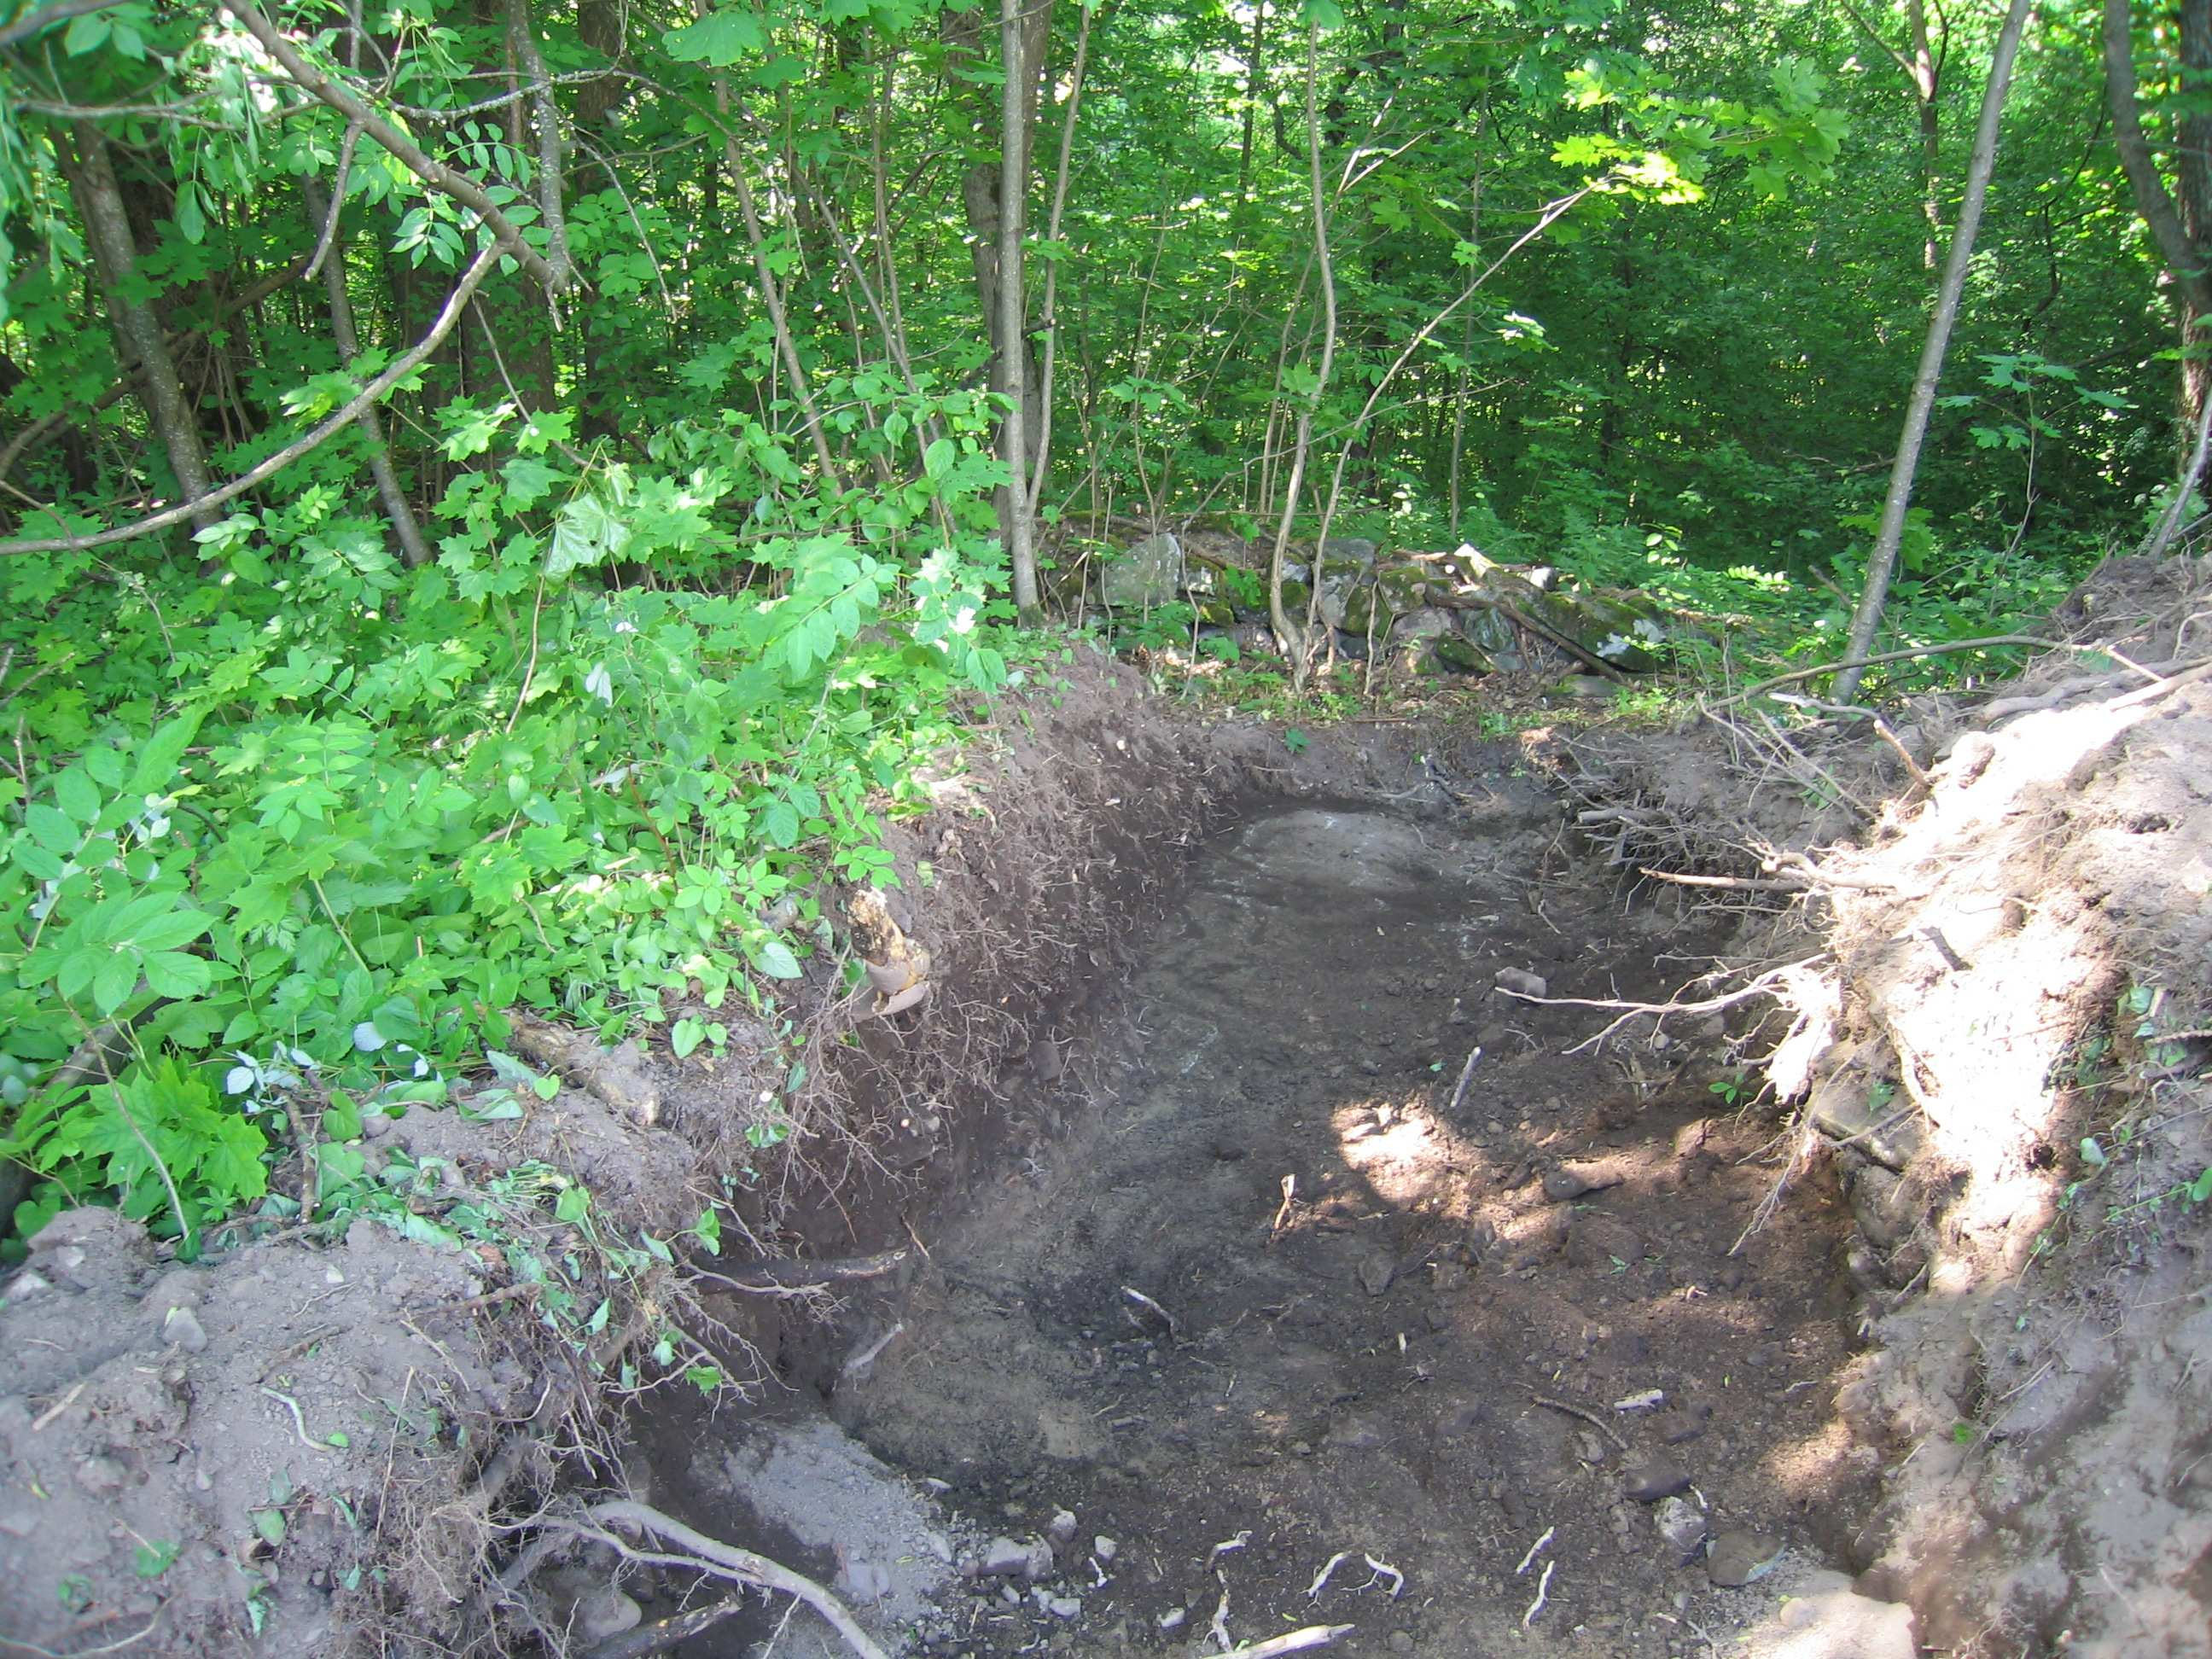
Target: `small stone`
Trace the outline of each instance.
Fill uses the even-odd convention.
[[[1542,998],[1548,995],[1548,985],[1546,980],[1532,973],[1510,968],[1497,969],[1492,981],[1498,988],[1526,997]]]
[[[1654,1426],[1667,1443],[1672,1445],[1687,1443],[1703,1434],[1711,1416],[1711,1406],[1704,1402],[1697,1402],[1666,1411],[1654,1419]]]
[[[1053,1616],[1063,1620],[1072,1620],[1079,1615],[1083,1607],[1080,1601],[1072,1596],[1054,1596],[1046,1601],[1046,1608]]]
[[[1686,1491],[1691,1484],[1691,1474],[1676,1461],[1662,1454],[1650,1454],[1632,1462],[1624,1471],[1624,1489],[1627,1497],[1641,1503],[1654,1503]]]
[[[876,1602],[890,1593],[892,1583],[890,1570],[881,1563],[864,1559],[849,1560],[840,1577],[849,1600],[863,1604]]]
[[[1176,1607],[1161,1614],[1157,1621],[1158,1628],[1164,1632],[1172,1631],[1181,1627],[1187,1619],[1187,1609],[1182,1607]]]
[[[1589,1183],[1578,1172],[1564,1168],[1546,1173],[1540,1185],[1546,1198],[1555,1202],[1570,1201],[1583,1195],[1590,1190]]]
[[[1389,1253],[1378,1252],[1369,1256],[1361,1263],[1358,1272],[1360,1283],[1370,1296],[1380,1296],[1388,1290],[1395,1275],[1395,1261]]]
[[[1401,1629],[1391,1631],[1387,1639],[1387,1645],[1389,1650],[1395,1653],[1409,1654],[1415,1651],[1415,1642],[1410,1632]]]
[[[1679,1496],[1669,1496],[1660,1502],[1653,1512],[1655,1525],[1660,1536],[1672,1553],[1671,1565],[1685,1565],[1695,1559],[1707,1533],[1705,1515],[1692,1503]]]
[[[33,1504],[18,1502],[0,1502],[0,1534],[16,1538],[28,1537],[43,1525],[43,1517]]]
[[[1048,1534],[1056,1544],[1066,1545],[1074,1538],[1078,1528],[1078,1519],[1073,1511],[1063,1509],[1056,1511],[1047,1527]]]
[[[1784,1553],[1783,1540],[1772,1534],[1746,1529],[1735,1529],[1715,1537],[1708,1551],[1707,1574],[1715,1586],[1737,1588],[1756,1581],[1772,1569]]]
[[[120,1492],[127,1480],[127,1471],[117,1460],[103,1455],[85,1458],[77,1467],[76,1475],[78,1485],[94,1496],[107,1497]]]
[[[208,1346],[209,1338],[191,1309],[188,1307],[175,1307],[169,1310],[162,1324],[161,1337],[165,1345],[179,1347],[188,1352],[200,1352]]]
[[[1346,1412],[1332,1421],[1324,1437],[1326,1444],[1334,1449],[1357,1451],[1370,1450],[1383,1445],[1386,1437],[1382,1426],[1372,1418],[1359,1413]]]
[[[1110,1564],[1118,1553],[1118,1542],[1111,1537],[1102,1534],[1093,1537],[1093,1553],[1102,1564]]]
[[[983,1577],[1010,1577],[1023,1571],[1029,1559],[1029,1547],[1012,1538],[1002,1535],[991,1539],[974,1565],[974,1576]]]
[[[1033,1583],[1052,1577],[1056,1569],[1056,1559],[1051,1544],[1040,1537],[1032,1540],[1028,1547],[1022,1569],[1023,1575]]]
[[[642,1621],[641,1605],[619,1589],[610,1583],[579,1599],[574,1607],[574,1635],[585,1645],[596,1644],[635,1628]]]

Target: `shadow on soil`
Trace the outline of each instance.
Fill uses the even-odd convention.
[[[1719,945],[1695,916],[1628,899],[1558,849],[1558,814],[1528,785],[1498,777],[1490,798],[1449,824],[1314,805],[1265,805],[1198,855],[1180,910],[1142,948],[1121,1011],[1079,1038],[1054,1082],[1028,1075],[1003,1106],[1003,1154],[915,1225],[929,1255],[847,1307],[837,1345],[787,1348],[784,1394],[746,1419],[673,1401],[637,1427],[659,1501],[834,1581],[906,1652],[1190,1652],[1216,1618],[1240,1642],[1319,1622],[1356,1626],[1337,1652],[1688,1654],[1771,1605],[1771,1590],[1717,1587],[1699,1538],[1723,1536],[1756,1567],[1781,1547],[1849,1565],[1872,1488],[1832,1418],[1833,1378],[1850,1356],[1842,1206],[1815,1176],[1731,1255],[1775,1180],[1759,1126],[1735,1121],[1705,1065],[1718,1024],[1571,1054],[1610,1014],[1529,1002],[1493,988],[1502,969],[1543,979],[1548,996],[1666,1000]],[[753,1626],[724,1626],[681,1652],[750,1655],[775,1632],[781,1608]],[[775,1652],[829,1652],[794,1620]],[[891,1214],[857,1231],[901,1236]]]

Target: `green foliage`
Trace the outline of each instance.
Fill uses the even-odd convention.
[[[352,85],[437,163],[426,177],[283,73],[231,12],[129,0],[52,20],[16,6],[0,52],[0,434],[26,441],[6,479],[11,534],[82,536],[178,500],[167,433],[126,368],[88,240],[86,144],[108,151],[136,246],[124,299],[157,306],[211,472],[233,477],[279,451],[422,337],[497,210],[539,257],[563,238],[581,283],[551,299],[513,257],[382,410],[383,478],[358,425],[229,503],[193,538],[0,560],[0,678],[21,745],[0,792],[0,1147],[41,1176],[21,1224],[75,1197],[118,1201],[191,1248],[225,1210],[255,1203],[304,1096],[325,1123],[447,1101],[483,1065],[500,1079],[458,1109],[509,1116],[544,1083],[499,1049],[517,1004],[611,1033],[683,1010],[671,1047],[720,1046],[719,1008],[810,971],[823,879],[889,882],[884,817],[918,807],[909,771],[1004,681],[990,339],[963,178],[997,164],[1000,64],[980,13],[905,0],[679,10],[532,8],[566,167],[556,179],[484,88],[514,82],[516,46],[499,10],[410,0],[362,40],[335,0],[297,0],[271,14],[319,76]],[[1094,7],[1066,198],[1040,189],[1030,256],[1032,343],[1055,378],[1044,519],[1103,539],[1119,514],[1209,510],[1257,538],[1280,517],[1291,412],[1312,417],[1307,492],[1342,477],[1338,532],[1558,566],[1571,582],[1639,588],[1694,625],[1669,645],[1674,667],[1706,678],[1838,655],[1929,296],[1920,131],[1907,86],[1863,35],[1900,21],[1804,6],[1636,11],[1595,0],[1353,8],[1314,0],[1315,82],[1337,321],[1323,379],[1299,29],[1257,37],[1234,7]],[[2123,176],[2087,132],[2103,105],[2095,32],[2054,27],[2019,90],[1890,615],[1896,644],[2009,632],[2048,606],[2171,480],[2165,301]],[[1171,605],[1116,632],[1273,722],[1334,719],[1360,694],[1356,667],[1291,707],[1285,683]],[[1953,196],[1995,21],[1976,14],[1947,36],[1933,191]],[[1071,109],[1073,28],[1053,30],[1035,149],[1044,163]],[[2140,43],[2154,127],[2189,95],[2147,22]],[[1891,669],[1875,692],[2005,665],[1987,653]],[[412,568],[391,538],[390,490],[413,504],[434,556]],[[310,264],[332,273],[362,337],[344,348]],[[1261,585],[1225,572],[1223,597],[1253,610]],[[323,1198],[351,1190],[334,1152]]]
[[[101,660],[98,678],[56,678],[27,695],[32,786],[0,785],[16,817],[0,883],[0,1019],[9,1057],[0,1089],[22,1104],[0,1147],[46,1178],[18,1219],[27,1231],[62,1202],[105,1194],[190,1246],[208,1223],[262,1195],[271,1143],[253,1109],[305,1086],[379,1106],[421,1098],[503,1037],[505,1009],[519,1003],[605,1030],[660,1018],[664,995],[759,997],[759,980],[798,977],[811,945],[769,915],[787,894],[810,922],[819,879],[893,880],[879,838],[883,813],[908,809],[908,757],[951,736],[956,696],[994,688],[1006,675],[988,620],[1000,575],[987,538],[988,469],[946,459],[902,492],[769,505],[788,449],[739,414],[665,427],[652,441],[660,468],[556,466],[541,432],[447,409],[450,447],[495,444],[447,489],[439,561],[410,572],[324,490],[201,532],[205,566],[167,566],[159,615],[129,590],[88,583],[57,593],[52,567],[21,562],[0,570],[14,602],[6,644]],[[972,457],[986,406],[963,393],[920,407],[886,395],[883,416],[945,423]],[[40,1094],[32,1084],[96,1030],[120,1039],[113,1071]],[[652,586],[586,581],[617,559],[651,562]],[[732,592],[708,580],[735,555],[756,584]]]

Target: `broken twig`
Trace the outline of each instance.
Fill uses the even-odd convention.
[[[1482,1048],[1478,1044],[1472,1048],[1458,1078],[1447,1114],[1448,1118],[1455,1116],[1463,1102],[1469,1085],[1473,1072],[1482,1054]]]
[[[1573,1403],[1540,1394],[1532,1394],[1530,1397],[1534,1403],[1580,1419],[1598,1430],[1617,1449],[1625,1453],[1629,1449],[1626,1442],[1601,1417],[1593,1412]]]
[[[1153,1313],[1165,1324],[1170,1340],[1177,1338],[1177,1322],[1164,1306],[1152,1297],[1126,1285],[1121,1288],[1125,1296]]]
[[[1522,1629],[1529,1628],[1547,1603],[1548,1586],[1557,1565],[1556,1561],[1547,1561],[1545,1565],[1539,1582],[1535,1596],[1521,1621]]]
[[[1328,1645],[1356,1630],[1352,1625],[1308,1626],[1254,1644],[1229,1650],[1220,1659],[1261,1659]]]

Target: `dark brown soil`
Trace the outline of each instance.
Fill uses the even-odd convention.
[[[1489,1655],[1517,1636],[1544,1565],[1556,1564],[1533,1630],[1548,1651],[1616,1655],[1702,1652],[1693,1627],[1735,1628],[1771,1601],[1768,1588],[1722,1591],[1661,1544],[1652,1504],[1626,1496],[1626,1462],[1674,1461],[1717,1533],[1745,1527],[1778,1534],[1806,1558],[1843,1558],[1869,1490],[1830,1419],[1835,1376],[1848,1357],[1836,1200],[1811,1182],[1731,1256],[1774,1180],[1756,1123],[1736,1121],[1683,1042],[1564,1055],[1612,1014],[1529,1003],[1492,989],[1500,969],[1538,975],[1553,997],[1665,999],[1710,943],[1674,911],[1628,902],[1558,852],[1558,812],[1528,783],[1498,773],[1459,782],[1480,805],[1420,823],[1363,805],[1267,804],[1203,855],[1172,920],[1141,946],[1122,1011],[1080,1037],[1063,1079],[1009,1089],[1006,1153],[918,1225],[930,1255],[905,1282],[851,1304],[836,1356],[899,1327],[873,1364],[849,1376],[814,1358],[791,1379],[899,1470],[944,1484],[949,1535],[1036,1534],[1064,1507],[1079,1526],[1043,1597],[982,1581],[923,1627],[931,1651],[1189,1651],[1227,1592],[1231,1635],[1247,1641],[1316,1621],[1356,1625],[1339,1651]],[[663,1425],[653,1446],[678,1490],[706,1425]],[[1352,1552],[1316,1598],[1308,1588],[1339,1551]],[[1089,1565],[1097,1535],[1115,1543],[1112,1565]],[[1525,1574],[1514,1568],[1547,1531],[1548,1545]]]

